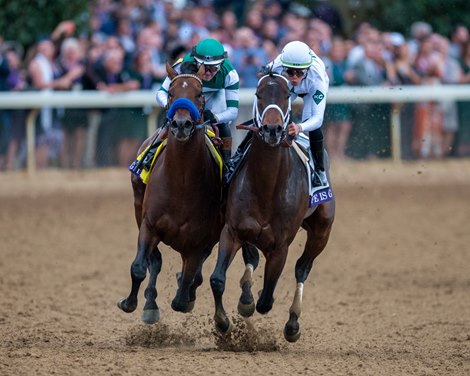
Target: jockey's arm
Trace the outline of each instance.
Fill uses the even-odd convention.
[[[319,77],[315,77],[310,87],[309,93],[303,97],[303,101],[302,122],[299,124],[304,132],[309,132],[318,129],[322,126],[326,104],[326,97],[327,95],[329,82],[325,78]]]
[[[228,123],[234,121],[235,121],[238,116],[238,107],[227,107],[227,109],[222,112],[218,113],[214,113],[217,119],[217,123]]]
[[[238,116],[239,98],[239,78],[238,74],[235,70],[231,70],[225,79],[225,84],[224,93],[226,107],[225,110],[217,113],[214,113],[217,118],[219,123],[228,123],[232,122],[236,120]]]
[[[168,99],[168,92],[171,80],[167,77],[162,84],[158,91],[157,90],[156,99],[157,103],[163,108],[167,107]]]

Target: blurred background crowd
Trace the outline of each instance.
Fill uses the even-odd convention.
[[[410,24],[407,33],[379,29],[367,22],[359,22],[350,34],[345,32],[340,12],[328,1],[316,2],[315,8],[288,1],[261,0],[247,1],[225,1],[209,0],[191,1],[137,0],[90,0],[87,32],[79,31],[72,20],[63,20],[48,34],[41,35],[29,46],[2,37],[0,28],[0,91],[51,90],[98,90],[113,93],[132,90],[156,90],[166,77],[165,64],[174,62],[202,39],[212,37],[222,42],[228,52],[228,57],[239,73],[241,88],[254,88],[257,83],[256,74],[262,66],[275,58],[284,44],[294,40],[304,41],[324,60],[332,86],[384,86],[466,84],[470,83],[470,41],[468,24],[455,24],[448,35],[438,34],[426,21],[416,21]],[[470,103],[449,101],[443,98],[437,102],[394,104],[327,104],[324,124],[328,151],[333,159],[355,158],[356,159],[390,157],[390,117],[392,106],[400,110],[402,131],[402,159],[420,159],[470,156]],[[149,108],[83,109],[43,108],[37,119],[36,163],[39,168],[51,166],[74,168],[109,166],[128,166],[134,158],[138,148],[146,136]],[[29,109],[21,110],[0,110],[0,170],[22,169],[25,164],[25,125]]]

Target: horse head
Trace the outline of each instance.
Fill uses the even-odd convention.
[[[187,141],[193,134],[201,118],[205,103],[202,88],[202,81],[195,74],[189,73],[177,73],[167,62],[166,69],[171,81],[168,92],[167,117],[170,126],[170,130],[173,135],[178,141],[183,142]]]
[[[253,117],[255,124],[259,130],[258,134],[262,141],[268,145],[274,147],[279,145],[287,135],[287,127],[290,117],[291,108],[290,91],[288,85],[288,80],[282,76],[271,71],[261,77],[258,82],[253,109]]]

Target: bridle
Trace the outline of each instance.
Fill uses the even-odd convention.
[[[191,117],[191,121],[188,120],[186,123],[190,123],[191,129],[189,135],[190,137],[194,133],[195,129],[199,129],[203,128],[205,124],[200,124],[198,119],[201,119],[204,107],[204,100],[202,101],[202,105],[197,109],[196,104],[187,98],[178,98],[173,101],[169,100],[167,104],[167,125],[174,123],[173,118],[175,114],[177,109],[182,108],[186,108],[189,112]],[[185,78],[191,78],[196,80],[200,84],[201,88],[200,96],[202,94],[202,90],[203,84],[201,79],[197,76],[193,74],[188,74],[184,73],[176,76],[171,80],[169,87],[169,92],[174,84],[178,79]],[[173,126],[169,128],[173,133]]]
[[[257,89],[253,106],[253,120],[254,124],[259,130],[258,134],[262,132],[263,120],[268,110],[274,109],[280,112],[283,121],[282,126],[282,136],[280,141],[284,140],[287,134],[286,128],[289,123],[290,119],[291,111],[291,99],[289,95],[288,102],[288,106],[285,112],[281,109],[279,105],[275,104],[271,104],[265,107],[260,114],[258,107],[258,90],[261,83],[267,77],[279,77],[286,81],[287,85],[289,81],[285,77],[279,74],[270,73],[265,75],[260,78],[257,85]]]

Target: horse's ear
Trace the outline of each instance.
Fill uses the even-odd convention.
[[[171,80],[178,75],[178,74],[174,68],[167,62],[166,65],[166,70],[168,75],[170,79]]]
[[[270,66],[266,65],[267,66],[263,66],[260,71],[256,75],[258,79],[266,75],[271,74],[272,70]]]

